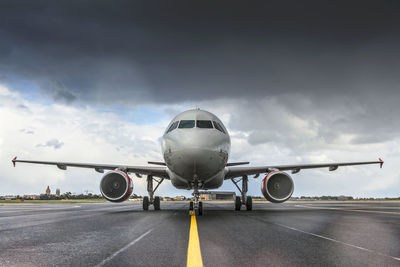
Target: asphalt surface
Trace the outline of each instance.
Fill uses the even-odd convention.
[[[400,266],[400,202],[289,202],[281,204],[275,204],[264,202],[254,203],[253,211],[233,211],[233,203],[225,202],[204,202],[204,215],[196,217],[202,258],[204,266],[365,266]],[[162,211],[142,211],[140,202],[126,202],[121,204],[106,203],[90,204],[0,204],[0,266],[129,266],[185,266],[187,262],[190,222],[187,202],[161,202]]]

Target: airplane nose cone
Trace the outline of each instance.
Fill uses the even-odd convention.
[[[206,132],[209,130],[187,129],[178,132],[165,140],[164,160],[171,171],[189,181],[193,181],[195,174],[200,181],[209,178],[219,172],[224,167],[228,157],[229,143],[218,132],[214,131]]]
[[[177,151],[171,153],[169,157],[169,163],[171,170],[180,176],[185,178],[190,181],[194,180],[195,175],[201,180],[208,178],[214,175],[225,166],[227,159],[227,153],[213,149],[207,148],[189,147],[184,149]]]

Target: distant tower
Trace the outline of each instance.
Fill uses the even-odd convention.
[[[60,189],[57,188],[56,191],[56,196],[58,196],[59,198],[60,194]]]
[[[49,196],[50,196],[51,191],[49,187],[49,185],[46,190],[46,195]]]

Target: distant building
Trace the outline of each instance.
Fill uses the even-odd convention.
[[[59,198],[60,194],[60,189],[58,187],[56,190],[56,196],[58,196]]]
[[[202,191],[204,192],[200,192],[200,200],[234,200],[236,196],[235,192],[217,191]]]
[[[50,196],[51,192],[50,187],[49,189],[49,185],[46,190],[46,195],[49,196]]]

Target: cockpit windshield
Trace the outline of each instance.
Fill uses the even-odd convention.
[[[213,128],[212,122],[208,120],[197,120],[196,123],[196,127],[201,128]]]
[[[166,132],[167,133],[171,132],[172,131],[177,128],[183,129],[194,128],[194,127],[206,129],[212,129],[214,128],[226,134],[226,132],[224,129],[218,122],[209,120],[180,120],[182,121],[177,121],[173,122]]]
[[[225,134],[226,134],[225,130],[223,128],[218,122],[214,121],[213,120],[214,127],[218,130]]]
[[[171,124],[171,125],[167,131],[167,133],[171,132],[172,130],[176,129],[179,122],[180,121],[175,121],[175,122]]]
[[[179,124],[179,127],[177,128],[194,128],[195,125],[195,121],[193,120],[181,120]]]

